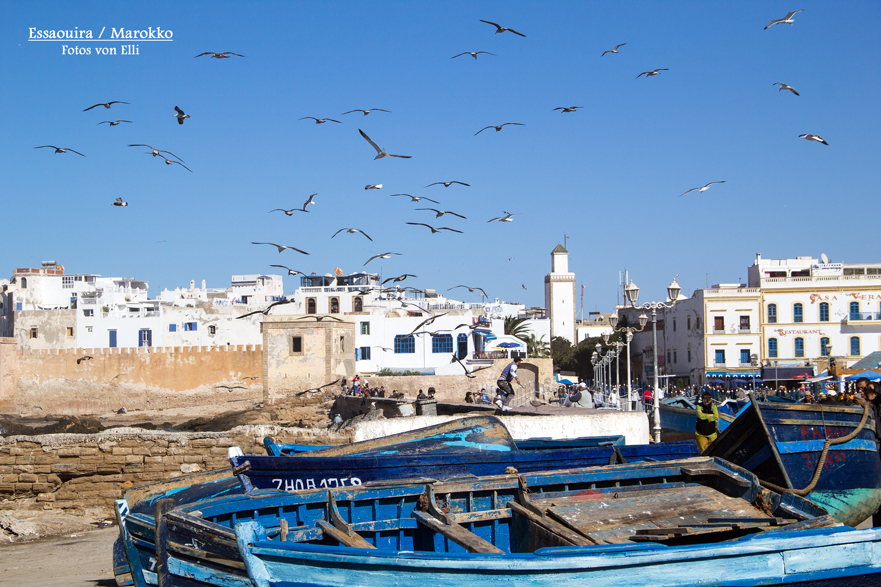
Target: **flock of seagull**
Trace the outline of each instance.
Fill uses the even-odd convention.
[[[455,211],[440,209],[441,203],[431,198],[398,192],[390,197],[409,197],[412,204],[424,201],[436,204],[439,208],[423,207],[414,210],[433,212],[436,219],[446,216],[467,220],[466,216]],[[191,172],[182,159],[170,151],[145,144],[129,144],[128,147],[145,147],[153,158],[159,157],[168,165],[176,164]],[[359,134],[375,151],[374,161],[385,158],[408,159],[412,156],[390,153],[359,128]],[[309,205],[316,205],[315,199],[318,193],[312,193],[300,207],[272,209],[270,213],[281,212],[292,218],[297,212],[310,213]],[[432,235],[444,231],[463,235],[463,230],[445,226],[435,226],[422,222],[405,222],[406,225],[428,228]],[[310,253],[296,247],[269,242],[252,242],[252,244],[276,247],[279,253],[289,250],[306,255]],[[332,234],[331,239],[341,234],[359,234],[373,242],[372,238],[359,227],[343,227]],[[508,33],[526,38],[525,34],[491,21],[480,20],[496,28],[495,34]],[[793,24],[795,15],[804,10],[797,10],[788,13],[784,18],[771,21],[765,26],[765,30],[777,24]],[[245,56],[229,51],[219,53],[204,52],[194,57],[209,56],[217,60]],[[108,111],[114,105],[130,105],[128,102],[116,100],[95,104],[82,111],[86,112],[101,107]],[[506,122],[501,124],[485,126],[476,132],[475,137],[490,128],[499,133],[505,126],[526,126],[518,122]],[[678,196],[681,197],[692,192],[704,193],[713,185],[727,183],[723,180],[710,182],[702,186],[691,188]],[[54,145],[41,145],[34,149],[52,148],[57,155],[69,152],[85,157],[83,153],[67,147],[62,148]],[[342,113],[341,116],[357,113],[367,116],[373,112],[392,113],[381,108],[353,109]],[[511,223],[518,214],[503,211],[502,215],[491,219],[486,222]],[[449,58],[454,59],[468,55],[477,60],[479,55],[497,56],[489,51],[465,51]],[[429,183],[425,188],[439,185],[448,188],[454,185],[470,187],[469,183],[453,180]],[[654,77],[670,70],[666,67],[640,72],[636,79]],[[332,122],[342,124],[340,120],[324,117],[304,116],[298,120],[313,120],[316,125]],[[364,266],[374,261],[403,255],[397,252],[387,252],[369,257]],[[180,126],[191,116],[175,105],[173,115]],[[459,285],[449,289],[466,288],[469,292],[488,297],[486,291],[479,287]],[[821,136],[814,134],[802,134],[798,138],[829,145]],[[801,96],[796,89],[783,82],[775,82],[773,86],[779,86],[778,91],[786,90],[797,96]],[[583,106],[562,106],[552,109],[564,113],[576,113]],[[610,54],[616,55],[628,43],[619,43],[614,48],[603,51],[600,58]],[[274,307],[289,302],[281,300],[248,315],[259,313],[266,315]],[[133,122],[124,119],[100,121],[98,125],[107,124],[111,127]],[[415,275],[406,274],[383,281],[382,286],[388,282],[397,283]],[[301,271],[282,265],[270,265],[288,270],[288,275],[307,275]],[[383,184],[366,184],[365,190],[382,190]],[[112,206],[125,207],[129,204],[117,197]],[[429,324],[440,315],[433,315],[413,331]]]

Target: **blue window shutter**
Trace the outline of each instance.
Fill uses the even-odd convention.
[[[362,360],[361,359],[361,352],[360,348],[356,348],[356,361]]]

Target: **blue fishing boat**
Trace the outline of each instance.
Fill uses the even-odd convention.
[[[626,441],[624,435],[608,435],[604,436],[581,437],[570,439],[554,439],[547,437],[530,438],[521,440],[513,440],[518,450],[542,450],[562,448],[584,448],[602,446],[616,446],[625,445]],[[264,439],[264,446],[269,456],[293,456],[307,452],[311,452],[331,448],[333,446],[321,445],[287,444],[275,442],[273,438],[268,437]]]
[[[696,405],[692,399],[681,396],[661,400],[659,407],[660,423],[665,435],[672,433],[672,438],[694,437],[696,426]],[[731,413],[720,408],[719,413],[720,417],[719,424],[720,431],[726,429],[735,418]]]
[[[232,581],[238,572],[224,572],[216,563],[222,556],[218,550],[197,552],[174,547],[198,535],[212,544],[229,543],[232,526],[252,584],[258,587],[305,585],[350,586],[382,586],[424,583],[432,585],[567,585],[658,586],[793,584],[881,573],[876,553],[881,547],[881,529],[858,531],[837,526],[821,507],[801,498],[764,490],[755,475],[718,459],[698,458],[683,461],[521,474],[435,484],[415,484],[392,487],[365,487],[223,499],[176,509],[168,515],[168,571],[200,584],[248,585]]]
[[[722,458],[752,471],[769,487],[777,491],[798,492],[824,507],[841,523],[856,526],[868,517],[881,506],[881,460],[874,434],[874,424],[863,407],[832,404],[804,404],[785,402],[752,402],[731,425],[705,450],[705,454]]]
[[[268,537],[303,546],[309,551],[319,545],[451,553],[478,552],[528,552],[529,542],[550,533],[548,547],[647,542],[669,544],[726,540],[785,527],[816,527],[835,523],[822,508],[797,496],[782,496],[762,489],[754,475],[717,459],[697,458],[665,463],[646,463],[534,473],[520,473],[451,482],[368,486],[289,493],[259,492],[181,506],[165,515],[164,559],[159,562],[169,585],[223,585],[243,587],[248,584],[232,530],[238,523],[254,521],[264,527]],[[347,585],[369,584],[360,577],[350,576]],[[303,584],[328,584],[314,576]],[[525,531],[515,523],[538,523]],[[151,531],[134,523],[131,532]]]

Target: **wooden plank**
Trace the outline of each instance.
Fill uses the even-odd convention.
[[[458,524],[445,524],[426,513],[417,510],[412,512],[413,517],[430,529],[441,534],[473,553],[504,554],[504,551],[479,537]]]
[[[699,476],[703,475],[723,478],[741,487],[748,487],[752,485],[752,481],[741,476],[713,466],[698,466],[694,467],[682,467],[681,470],[684,475],[691,476]]]
[[[548,516],[542,516],[511,500],[508,504],[512,511],[524,517],[575,546],[586,546],[600,544],[597,540],[585,535],[582,533],[561,522],[559,518],[553,519]]]
[[[323,520],[318,520],[317,524],[324,532],[327,535],[336,540],[345,546],[356,548],[362,548],[375,549],[375,546],[366,541],[358,534],[354,532],[348,534],[339,530],[329,523]]]
[[[168,535],[167,521],[164,515],[173,508],[175,504],[174,499],[170,498],[165,498],[158,501],[155,505],[154,509],[155,531],[155,548],[157,563],[157,581],[158,587],[171,587],[171,582],[168,569],[168,555],[167,551]]]

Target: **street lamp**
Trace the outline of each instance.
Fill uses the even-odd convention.
[[[638,332],[643,330],[649,318],[643,313],[638,317],[640,328],[630,327],[615,328],[618,322],[618,315],[610,315],[609,320],[610,324],[615,332],[621,332],[625,333],[626,339],[627,367],[627,399],[625,411],[632,411],[632,388],[631,363],[630,344],[634,332]]]
[[[620,362],[619,355],[624,344],[620,342],[616,342],[611,345],[614,349],[615,369],[615,393],[619,395],[619,401],[620,399],[620,373],[619,366]],[[602,334],[603,341],[607,344],[609,343],[610,333],[606,332]],[[614,319],[614,323],[617,323],[617,317],[613,315]],[[611,380],[611,365],[610,367],[610,382]],[[628,390],[628,403],[629,401],[629,388]],[[612,322],[612,317],[610,317],[610,322]]]
[[[660,442],[661,430],[659,412],[658,382],[657,345],[657,310],[672,308],[677,300],[681,289],[675,278],[667,288],[670,303],[666,304],[662,302],[650,302],[637,306],[639,288],[631,281],[624,289],[628,300],[634,308],[651,310],[653,331],[653,436],[656,443]]]
[[[595,350],[591,357],[591,362],[593,370],[593,382],[592,387],[596,387],[597,378],[597,374],[596,367],[598,360],[598,354]]]

